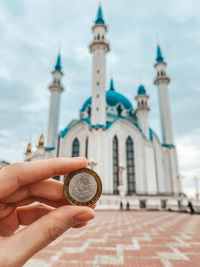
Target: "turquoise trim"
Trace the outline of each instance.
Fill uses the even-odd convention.
[[[61,138],[64,138],[66,134],[67,134],[69,130],[79,123],[85,121],[89,126],[91,129],[91,123],[89,119],[90,118],[85,118],[87,119],[76,120],[72,120],[69,124],[65,129],[60,131],[60,134]]]
[[[157,45],[157,56],[156,61],[159,63],[164,62],[164,58],[163,58],[161,50],[160,45]]]
[[[97,124],[96,125],[92,125],[91,128],[106,128],[105,125]]]
[[[97,16],[97,20],[96,18],[95,24],[105,24],[103,19],[103,15],[101,6],[99,6]]]
[[[57,71],[61,72],[62,67],[61,66],[61,56],[62,55],[58,54],[57,61],[55,67],[55,71]]]
[[[45,151],[50,151],[55,150],[55,147],[45,147]]]
[[[106,125],[96,124],[98,125],[91,125],[91,122],[89,118],[84,119],[76,120],[71,121],[69,125],[63,130],[60,131],[60,137],[63,139],[68,132],[68,131],[76,125],[84,121],[85,122],[87,123],[90,128],[103,128],[108,129],[116,122],[120,119],[126,120],[127,121],[133,125],[139,130],[145,140],[145,137],[142,131],[138,125],[139,124],[135,123],[129,119],[127,118],[116,116],[116,118],[112,121],[106,121]]]
[[[139,85],[137,93],[139,95],[146,95],[146,91],[144,85],[140,84],[142,85]]]
[[[171,148],[175,148],[176,147],[172,144],[162,144],[163,147]]]
[[[149,137],[152,142],[153,140],[153,132],[151,128],[149,128]]]

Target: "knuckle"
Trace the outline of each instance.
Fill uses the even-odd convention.
[[[59,224],[54,222],[49,228],[47,232],[46,241],[48,243],[52,242],[53,241],[59,237],[59,236],[65,232],[66,228],[64,224],[60,224],[60,221]]]

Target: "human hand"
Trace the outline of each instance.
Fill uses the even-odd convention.
[[[63,183],[49,178],[59,175],[63,175],[76,170],[87,166],[87,160],[83,158],[58,158],[47,160],[12,164],[9,166],[0,170],[0,260],[0,266],[7,267],[13,266],[17,267],[21,266],[31,257],[40,250],[46,246],[71,227],[78,228],[86,225],[87,221],[94,218],[94,213],[93,209],[86,207],[71,206],[64,197],[63,190]],[[26,227],[16,233],[15,232],[21,225],[26,225]],[[29,205],[35,202],[41,202],[37,205]]]

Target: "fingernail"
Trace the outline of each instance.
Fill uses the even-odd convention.
[[[91,209],[89,209],[85,211],[80,213],[81,214],[79,214],[75,216],[74,217],[74,221],[77,222],[81,222],[90,220],[94,218],[95,216],[95,214],[93,210]]]

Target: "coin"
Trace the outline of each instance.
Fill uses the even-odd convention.
[[[102,193],[102,185],[101,180],[97,173],[96,172],[92,170],[87,168],[83,168],[73,172],[69,173],[65,180],[63,189],[65,197],[71,204],[81,206],[91,206],[95,204],[98,200],[100,197]]]

